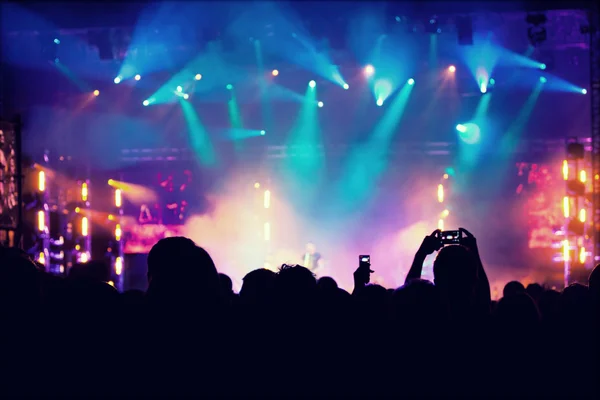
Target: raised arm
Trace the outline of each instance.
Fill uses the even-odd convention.
[[[481,260],[476,240],[473,234],[463,228],[458,228],[464,237],[462,239],[462,244],[470,250],[476,257],[478,268],[478,272],[477,291],[478,299],[482,305],[484,307],[489,311],[491,304],[491,291],[489,281]]]
[[[431,235],[425,237],[420,247],[415,255],[413,262],[405,280],[407,284],[410,280],[419,279],[421,278],[423,264],[427,256],[438,250],[442,247],[440,235],[441,235],[441,230],[434,230]]]

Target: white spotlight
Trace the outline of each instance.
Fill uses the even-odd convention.
[[[134,78],[137,82],[138,81],[141,79],[141,75],[140,74],[136,74]]]
[[[364,72],[367,77],[368,77],[372,76],[375,72],[375,68],[371,65],[367,65],[366,67],[365,65]]]

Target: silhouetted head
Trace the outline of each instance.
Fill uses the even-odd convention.
[[[283,265],[277,274],[275,282],[277,295],[280,300],[296,302],[299,301],[303,301],[313,296],[316,292],[317,284],[314,274],[307,268],[297,265],[293,266]]]
[[[31,260],[20,250],[16,248],[8,248],[0,247],[0,307],[2,310],[26,313],[29,308],[40,306],[42,299],[42,283],[43,279],[42,274]]]
[[[321,291],[332,292],[336,291],[338,289],[338,285],[336,281],[333,278],[329,277],[322,277],[318,279],[317,283],[318,287]]]
[[[457,245],[443,247],[439,252],[434,263],[434,284],[438,287],[440,294],[445,301],[454,299],[462,302],[473,299],[477,282],[477,275],[478,267],[476,258],[466,247]]]
[[[528,285],[526,289],[526,293],[530,295],[534,301],[538,302],[540,298],[544,291],[544,289],[541,285],[536,283],[533,283]]]
[[[316,253],[316,247],[314,243],[310,242],[306,244],[305,250],[308,254],[312,254],[311,255]]]
[[[503,290],[503,297],[506,297],[517,294],[524,293],[526,292],[523,284],[517,281],[511,281],[506,284]]]
[[[247,304],[266,304],[272,300],[274,293],[276,273],[268,269],[260,268],[262,269],[257,269],[248,273],[243,279],[242,287],[240,291],[240,297],[243,302]]]
[[[187,297],[201,298],[205,300],[216,300],[220,295],[219,277],[213,261],[209,254],[202,248],[198,246],[191,240],[184,237],[171,237],[159,240],[152,248],[148,255],[148,278],[149,282],[148,295],[153,297],[159,294],[165,300]]]
[[[544,322],[554,323],[558,321],[559,316],[560,312],[560,299],[561,295],[558,291],[554,290],[545,290],[540,296],[538,303],[538,307]]]
[[[511,328],[533,328],[539,323],[540,319],[539,311],[532,298],[524,292],[505,297],[500,300],[496,309],[496,317],[501,327],[510,329]]]
[[[427,322],[432,323],[437,321],[441,315],[441,311],[437,288],[430,281],[419,279],[413,279],[403,286],[395,290],[392,297],[392,302],[394,313],[394,318],[404,325],[404,323]]]
[[[560,301],[561,315],[564,318],[571,319],[584,320],[590,317],[591,312],[592,300],[588,287],[577,283],[573,283],[564,289],[561,295]]]
[[[223,273],[218,273],[219,279],[219,281],[221,288],[222,295],[229,296],[233,294],[233,283],[230,277],[227,275]]]
[[[588,285],[590,292],[594,298],[600,300],[600,265],[599,263],[592,271],[589,277],[588,281]]]

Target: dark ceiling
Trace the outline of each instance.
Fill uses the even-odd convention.
[[[95,2],[19,2],[20,6],[24,7],[52,22],[61,29],[81,29],[99,27],[133,26],[144,8],[157,3],[145,0],[139,0],[134,2],[119,2],[115,1]],[[496,0],[476,1],[472,0],[455,2],[447,1],[429,1],[413,2],[403,1],[389,2],[389,9],[397,14],[412,17],[428,17],[434,14],[456,14],[476,12],[540,11],[554,9],[588,9],[596,3],[592,0],[540,0],[506,1]],[[290,4],[303,18],[310,19],[313,15],[317,15],[321,18],[328,13],[339,18],[341,10],[350,8],[360,2],[344,4],[341,8],[341,2],[325,1],[315,1],[313,2],[290,2]],[[217,10],[227,7],[228,2],[207,2]],[[21,28],[25,31],[28,27],[24,24]]]

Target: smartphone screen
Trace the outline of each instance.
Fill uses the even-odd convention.
[[[457,231],[445,231],[441,233],[441,238],[442,244],[460,244],[460,240],[461,236],[460,232],[456,230]]]
[[[371,260],[370,255],[360,255],[359,258],[359,263],[362,264],[371,264]]]

